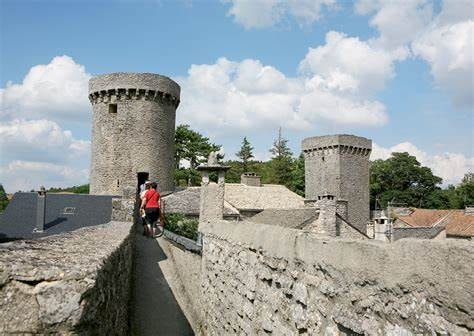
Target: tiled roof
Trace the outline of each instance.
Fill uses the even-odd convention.
[[[446,229],[446,234],[448,235],[470,237],[474,236],[474,215],[465,215],[465,210],[444,210],[422,209],[414,209],[414,212],[408,216],[401,216],[397,218],[412,227],[442,227]]]
[[[257,187],[234,183],[227,183],[225,186],[225,199],[236,208],[240,210],[269,209],[287,209],[304,208],[304,198],[291,191],[286,187],[281,185],[267,184]]]
[[[33,233],[36,223],[37,194],[29,192],[21,192],[15,194],[2,216],[0,216],[0,241],[17,238],[26,238],[31,239],[75,230],[82,227],[92,226],[109,222],[111,218],[112,204],[112,198],[115,196],[106,196],[79,194],[62,194],[48,193],[46,197],[45,228],[43,233]],[[72,213],[65,211],[66,208],[73,208]]]
[[[267,209],[252,217],[249,221],[262,224],[282,226],[284,227],[300,229],[311,222],[317,219],[318,215],[318,211],[314,208],[303,208],[299,209]]]
[[[451,215],[446,218],[445,223],[445,227],[447,235],[461,236],[466,237],[474,237],[474,215],[466,215],[464,210],[454,210]]]

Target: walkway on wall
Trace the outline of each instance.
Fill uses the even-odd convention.
[[[136,237],[135,264],[134,278],[132,290],[131,315],[130,317],[131,329],[131,334],[136,336],[161,335],[194,335],[191,327],[183,312],[177,302],[164,276],[161,268],[159,262],[165,260],[166,256],[156,240],[146,238],[140,235]]]

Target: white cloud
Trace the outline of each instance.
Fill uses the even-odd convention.
[[[300,64],[300,71],[318,75],[329,87],[344,91],[356,92],[364,95],[371,94],[384,88],[387,81],[394,77],[393,60],[392,56],[383,50],[371,47],[367,42],[361,41],[356,37],[348,37],[344,34],[339,32],[331,31],[326,34],[326,44],[315,48],[310,48],[306,56]]]
[[[260,61],[248,59],[240,62],[233,62],[221,57],[215,64],[192,65],[186,78],[176,78],[182,87],[182,102],[178,116],[179,122],[191,123],[201,128],[213,127],[220,130],[255,130],[259,128],[274,129],[280,126],[295,130],[311,130],[316,122],[333,125],[346,125],[360,127],[384,125],[388,119],[385,106],[371,97],[375,90],[383,86],[386,79],[392,76],[391,62],[380,61],[370,68],[357,69],[359,65],[348,60],[349,56],[336,55],[341,50],[332,46],[325,49],[311,49],[300,66],[307,71],[296,77],[288,77],[272,66],[263,65]],[[330,32],[327,44],[334,43],[332,37],[336,35],[341,39],[350,39],[341,34]],[[362,44],[361,48],[371,54],[359,40],[354,39],[348,44]],[[317,58],[323,61],[321,66],[312,66]],[[373,69],[377,64],[381,64],[378,70]]]
[[[381,147],[374,143],[371,156],[371,160],[380,159],[386,159],[390,157],[392,152],[407,152],[411,155],[415,156],[422,166],[426,166],[432,169],[434,175],[441,177],[443,180],[443,185],[446,186],[449,184],[456,184],[461,181],[465,173],[470,172],[474,172],[474,157],[466,157],[465,155],[458,153],[451,153],[449,152],[430,155],[416,147],[415,145],[409,142],[403,142],[388,148]]]
[[[355,12],[363,15],[372,14],[369,23],[378,30],[379,36],[368,41],[371,46],[378,48],[382,48],[391,54],[394,59],[402,60],[411,55],[421,58],[430,65],[432,75],[438,87],[446,91],[451,97],[455,105],[459,107],[471,107],[474,103],[474,51],[474,28],[472,0],[444,0],[440,13],[434,17],[432,0],[406,0],[402,1],[382,0],[358,0],[355,5]]]
[[[51,187],[69,187],[75,185],[79,185],[87,183],[89,175],[88,169],[80,169],[73,167],[45,162],[29,161],[16,160],[9,163],[9,164],[0,168],[0,178],[7,192],[38,190],[40,186]]]
[[[430,0],[405,0],[401,1],[385,0],[358,0],[355,5],[356,12],[363,15],[370,14],[374,14],[368,23],[379,31],[379,36],[370,42],[374,45],[398,53],[398,57],[405,58],[408,54],[408,49],[404,48],[410,42],[426,27],[431,20],[433,15],[433,7]]]
[[[10,120],[14,118],[25,118],[30,119],[47,118],[51,120],[69,120],[90,121],[90,108],[88,98],[88,81],[91,76],[85,70],[84,66],[77,64],[70,56],[57,56],[47,65],[37,65],[31,68],[20,84],[7,83],[6,87],[0,90],[0,104],[1,108],[0,115],[0,120]]]
[[[230,0],[222,2],[230,2],[231,6],[227,14],[233,16],[236,22],[242,25],[247,29],[256,28],[262,28],[274,26],[291,17],[292,17],[301,25],[309,25],[321,18],[321,11],[323,6],[330,8],[334,7],[336,0]]]
[[[90,141],[80,140],[75,139],[69,130],[64,130],[55,122],[43,119],[39,120],[22,120],[17,119],[0,124],[0,150],[1,154],[0,169],[0,180],[8,191],[37,189],[40,184],[48,187],[55,186],[69,186],[86,182],[90,157]]]
[[[457,106],[464,107],[471,107],[474,103],[474,81],[473,77],[474,69],[474,21],[472,15],[472,3],[468,1],[455,0],[457,1],[445,1],[442,11],[423,33],[414,40],[412,47],[414,54],[422,58],[430,64],[432,74],[437,84],[451,95],[454,102]]]

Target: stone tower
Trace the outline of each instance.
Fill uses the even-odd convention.
[[[307,138],[302,141],[302,148],[305,158],[305,192],[307,200],[317,200],[318,196],[329,194],[335,195],[337,199],[347,201],[347,220],[352,224],[358,227],[361,231],[365,232],[370,213],[369,206],[369,160],[372,144],[371,140],[351,135],[331,135],[329,136],[319,136]]]
[[[92,141],[92,153],[90,183],[90,194],[121,194],[122,187],[129,186],[136,186],[145,179],[157,181],[160,191],[173,190],[174,150],[174,141],[176,110],[180,101],[180,86],[169,78],[157,74],[145,73],[112,73],[92,78],[89,83],[89,97],[93,110]]]

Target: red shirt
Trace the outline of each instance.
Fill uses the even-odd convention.
[[[158,208],[160,207],[159,202],[160,196],[159,192],[153,189],[149,189],[145,194],[146,204],[145,203],[145,208]]]

